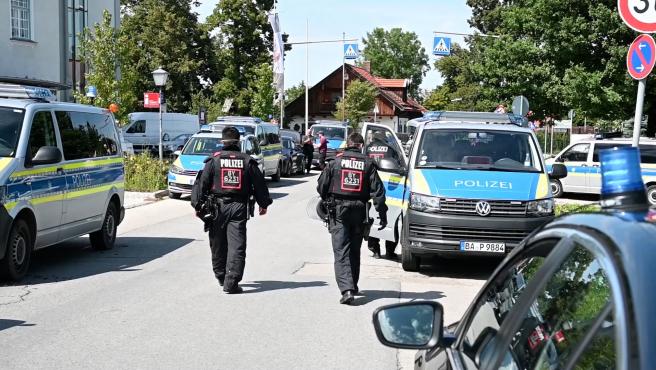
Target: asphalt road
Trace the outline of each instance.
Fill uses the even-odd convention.
[[[418,273],[404,273],[397,262],[371,259],[365,246],[360,287],[364,294],[351,306],[338,305],[339,293],[334,280],[329,234],[322,224],[307,217],[306,204],[315,191],[316,179],[315,175],[285,179],[277,184],[269,183],[274,202],[268,215],[249,220],[247,260],[243,295],[224,295],[212,274],[207,237],[186,200],[166,200],[128,210],[114,250],[101,252],[91,250],[87,238],[81,238],[37,252],[28,278],[19,285],[0,286],[0,368],[9,369],[374,369],[412,368],[413,352],[390,349],[378,344],[370,316],[376,307],[405,300],[420,299],[439,300],[445,307],[447,323],[458,319],[496,264],[493,260],[440,261]]]

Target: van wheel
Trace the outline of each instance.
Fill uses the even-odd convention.
[[[401,251],[401,262],[403,270],[412,272],[416,272],[420,270],[420,261],[421,263],[420,257],[413,254],[406,248],[402,246]]]
[[[557,198],[562,197],[563,193],[562,183],[557,179],[554,179],[550,181],[550,183],[551,191],[554,198]]]
[[[108,250],[113,248],[115,243],[118,224],[118,220],[116,208],[114,204],[110,203],[107,210],[102,226],[100,230],[90,234],[90,239],[92,247],[97,250]]]
[[[180,199],[181,197],[181,193],[179,193],[169,192],[169,197],[172,199]]]
[[[656,185],[652,185],[647,188],[647,193],[649,202],[651,206],[656,206]]]
[[[271,176],[272,181],[277,182],[279,182],[281,178],[281,168],[282,164],[280,163],[279,162],[277,169],[277,170],[275,174]]]
[[[29,268],[34,242],[32,239],[32,234],[28,225],[24,220],[19,219],[14,222],[7,243],[7,248],[5,256],[0,262],[0,276],[7,279],[15,281],[19,281],[26,275]]]

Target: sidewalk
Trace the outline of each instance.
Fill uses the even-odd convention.
[[[124,196],[124,205],[125,209],[128,209],[137,207],[152,203],[162,199],[158,198],[154,195],[157,193],[145,192],[133,192],[125,191]]]

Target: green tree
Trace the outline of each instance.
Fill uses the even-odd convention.
[[[446,110],[449,105],[450,99],[450,94],[448,88],[444,86],[441,86],[433,90],[428,93],[422,103],[425,108],[429,110]]]
[[[253,70],[252,82],[249,87],[249,93],[251,96],[251,106],[250,115],[264,120],[268,120],[268,116],[275,113],[274,101],[275,89],[273,86],[273,77],[271,64],[267,63],[263,63]]]
[[[343,116],[349,121],[351,126],[355,129],[359,128],[360,123],[368,114],[373,108],[377,92],[375,87],[369,83],[358,80],[355,80],[350,83],[345,92],[345,98],[342,102],[341,98],[336,105],[336,110],[333,114],[338,120]]]
[[[137,103],[136,84],[136,73],[129,62],[128,56],[129,50],[132,45],[128,35],[112,27],[112,16],[106,9],[103,13],[102,23],[94,25],[93,30],[86,28],[80,39],[81,60],[88,66],[88,71],[85,75],[87,85],[96,87],[97,95],[92,104],[106,108],[112,103],[119,104],[119,111],[116,115],[118,120],[124,123],[125,116],[136,108]],[[75,99],[84,104],[91,104],[92,100],[83,93],[75,91]]]
[[[303,81],[300,82],[300,83],[285,90],[285,98],[286,102],[291,102],[299,97],[304,95],[305,93],[305,85]]]
[[[393,28],[387,31],[382,28],[375,28],[371,33],[367,33],[367,37],[363,39],[364,48],[363,55],[364,59],[371,62],[371,70],[374,75],[386,78],[410,79],[411,83],[409,87],[409,92],[411,96],[417,96],[421,82],[429,69],[428,58],[425,48],[422,45],[416,33],[412,32],[405,32],[400,28]]]
[[[201,80],[210,81],[218,78],[216,70],[214,69],[215,59],[208,32],[198,23],[197,14],[191,11],[192,3],[187,0],[123,0],[121,29],[136,46],[130,50],[130,62],[138,73],[137,93],[156,90],[151,72],[160,66],[169,72],[169,77],[165,90],[169,111],[188,112],[191,106],[192,96],[202,89]]]
[[[233,0],[231,1],[219,1],[212,15],[208,18],[205,26],[208,31],[212,31],[215,35],[212,40],[217,59],[216,64],[221,73],[212,80],[213,84],[212,89],[215,99],[221,102],[226,98],[234,98],[234,111],[239,114],[246,115],[250,113],[255,90],[250,84],[256,84],[258,73],[256,73],[263,63],[271,63],[272,42],[273,32],[267,18],[267,12],[272,9],[274,0]]]

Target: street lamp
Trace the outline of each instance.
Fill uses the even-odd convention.
[[[156,70],[152,72],[153,78],[156,86],[159,87],[159,95],[160,99],[159,106],[159,157],[160,161],[163,161],[163,144],[162,140],[163,136],[162,129],[163,124],[162,121],[162,106],[164,99],[162,92],[162,88],[166,84],[168,76],[168,72],[164,70],[161,67]]]

